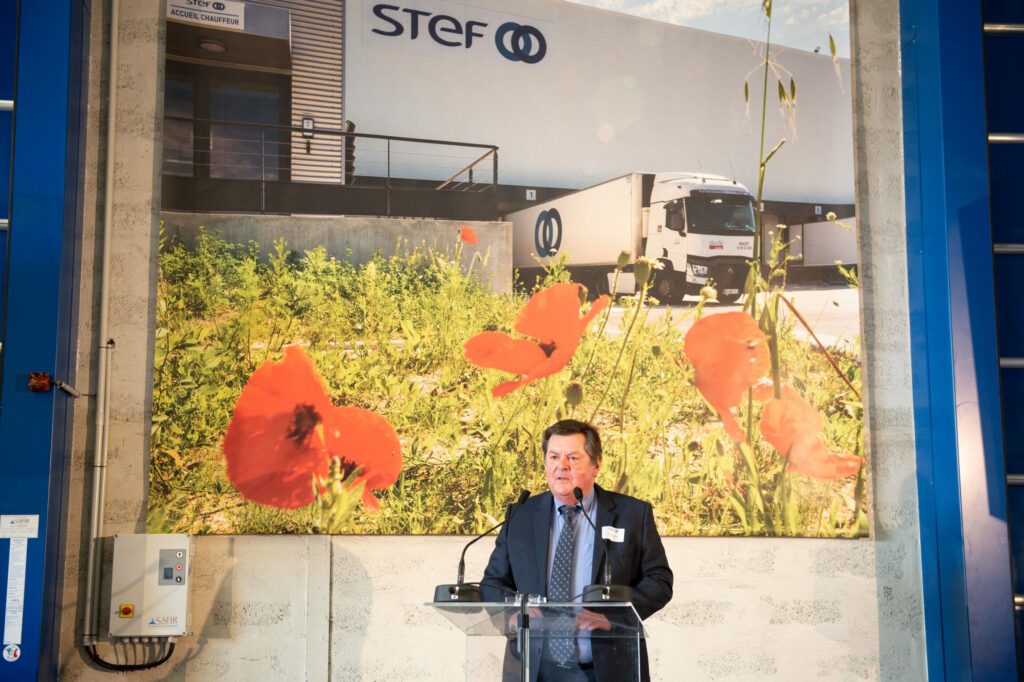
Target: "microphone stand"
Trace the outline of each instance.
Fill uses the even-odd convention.
[[[465,559],[466,552],[471,545],[505,524],[509,523],[522,504],[530,497],[530,491],[522,490],[517,501],[513,506],[507,518],[486,531],[467,543],[462,551],[458,568],[456,584],[439,585],[435,587],[434,602],[483,602],[482,589],[478,583],[464,583]]]
[[[631,602],[631,588],[626,585],[612,585],[611,580],[611,567],[610,546],[607,538],[601,537],[604,550],[603,583],[585,586],[582,598],[582,602]],[[585,519],[595,532],[595,539],[599,535],[595,525],[587,513],[582,503],[583,498],[582,489],[576,486],[573,490],[573,494],[578,503]]]
[[[520,678],[521,682],[529,682],[530,664],[530,629],[528,604],[530,594],[521,594],[520,615],[517,631],[517,642],[521,655],[520,667],[521,671]]]

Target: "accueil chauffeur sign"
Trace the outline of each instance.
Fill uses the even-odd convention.
[[[167,0],[167,6],[166,17],[173,20],[224,29],[245,30],[245,3],[231,0]]]
[[[539,65],[548,56],[550,48],[550,21],[528,18],[440,0],[364,0],[363,27],[363,46],[469,61],[528,65]]]

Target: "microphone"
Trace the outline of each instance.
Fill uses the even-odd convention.
[[[511,509],[507,518],[476,537],[464,546],[458,567],[457,584],[439,585],[435,588],[434,602],[453,602],[457,601],[470,602],[479,602],[483,600],[481,587],[477,584],[464,584],[465,558],[466,552],[470,546],[481,539],[502,526],[509,523],[522,504],[530,497],[530,491],[522,490],[516,502]]]
[[[601,537],[601,541],[604,546],[604,553],[603,584],[588,585],[584,588],[583,597],[583,602],[602,602],[606,601],[623,602],[631,602],[631,587],[624,585],[611,585],[611,567],[610,546],[607,538]],[[580,487],[574,487],[573,494],[579,505],[584,517],[595,532],[595,538],[600,537],[597,528],[587,513],[583,504],[583,494]]]

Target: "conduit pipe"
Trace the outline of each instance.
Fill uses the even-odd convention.
[[[104,205],[104,219],[100,236],[102,242],[101,279],[99,291],[99,318],[97,336],[100,342],[97,352],[97,381],[95,413],[95,433],[93,467],[93,480],[90,515],[90,529],[88,549],[86,596],[83,614],[83,646],[95,645],[97,637],[97,603],[101,570],[102,553],[100,549],[103,526],[105,479],[108,445],[110,356],[114,347],[114,340],[107,338],[109,277],[113,207],[118,55],[118,0],[110,0],[110,54],[108,66],[108,103]]]

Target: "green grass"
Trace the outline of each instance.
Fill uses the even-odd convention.
[[[398,245],[394,254],[380,254],[362,266],[328,256],[323,248],[296,255],[281,241],[268,262],[259,262],[257,244],[236,245],[203,231],[194,248],[164,243],[160,256],[148,531],[207,533],[347,532],[379,534],[480,532],[497,521],[521,489],[546,490],[539,442],[542,429],[561,417],[594,418],[606,445],[598,484],[652,501],[662,533],[673,535],[786,534],[820,536],[854,536],[866,533],[863,476],[825,482],[783,472],[782,459],[762,440],[752,444],[753,473],[693,384],[681,333],[672,327],[681,311],[648,316],[649,302],[623,298],[625,327],[635,311],[639,320],[629,334],[599,334],[605,313],[597,316],[566,369],[495,400],[489,390],[510,375],[469,366],[462,355],[464,341],[484,330],[512,331],[513,322],[529,293],[495,295],[468,270],[455,245],[448,251]],[[226,477],[220,446],[235,404],[249,376],[265,359],[278,359],[285,344],[303,344],[316,365],[335,404],[358,406],[378,412],[393,425],[403,443],[403,472],[394,487],[377,493],[382,510],[367,514],[360,504],[341,526],[325,522],[316,505],[288,512],[244,501]],[[795,337],[791,324],[779,321],[779,363],[782,379],[796,386],[825,417],[825,439],[831,449],[863,456],[862,407],[823,356]],[[848,380],[860,388],[859,348],[854,343],[833,352]],[[575,380],[583,385],[583,403],[570,408],[564,390]],[[555,266],[541,286],[568,279],[564,268]],[[737,417],[746,424],[746,401]]]

